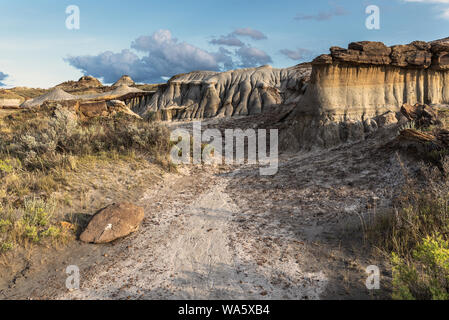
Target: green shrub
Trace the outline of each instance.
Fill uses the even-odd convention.
[[[403,259],[394,253],[392,254],[393,276],[393,298],[409,300],[414,299],[449,300],[449,241],[445,240],[441,235],[435,234],[423,239],[413,252],[411,257],[407,259]]]
[[[11,242],[1,242],[0,245],[0,253],[4,253],[9,251],[13,249],[14,248],[14,244]]]

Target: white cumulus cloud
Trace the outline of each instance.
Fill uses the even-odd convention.
[[[159,30],[148,36],[140,36],[131,43],[131,49],[125,49],[117,53],[109,51],[103,52],[97,55],[73,56],[66,57],[65,61],[86,75],[102,78],[107,83],[113,83],[124,74],[131,76],[136,82],[160,82],[174,75],[199,70],[221,71],[239,67],[251,67],[272,62],[271,57],[263,51],[245,44],[236,42],[228,43],[224,40],[234,41],[232,33],[229,37],[224,37],[217,39],[217,44],[225,45],[238,44],[239,49],[233,52],[220,46],[216,52],[211,52],[197,47],[184,41],[174,38],[169,30]],[[262,37],[256,33],[251,33],[252,37]],[[138,52],[144,53],[139,57]]]

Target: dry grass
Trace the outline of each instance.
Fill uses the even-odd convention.
[[[392,286],[394,299],[420,299],[424,300],[433,299],[449,299],[449,181],[447,177],[449,170],[449,158],[445,157],[441,161],[441,168],[431,164],[422,164],[419,174],[415,176],[406,171],[407,181],[401,193],[396,199],[392,210],[383,214],[379,214],[367,228],[367,237],[383,255],[390,259],[393,278]]]
[[[97,189],[107,192],[102,184],[107,184],[108,177],[96,177],[101,168],[109,167],[108,176],[121,176],[115,170],[126,165],[130,170],[124,173],[132,176],[136,180],[140,179],[132,170],[139,171],[140,167],[148,168],[147,163],[155,163],[168,169],[173,168],[168,160],[168,153],[170,147],[168,129],[157,124],[120,114],[112,118],[95,118],[82,123],[75,115],[55,104],[49,103],[37,110],[29,110],[13,113],[0,119],[0,210],[0,253],[8,252],[15,248],[62,243],[72,238],[79,222],[75,217],[68,217],[61,208],[72,206],[75,200],[80,208],[83,205],[77,196],[87,190]],[[124,186],[129,189],[137,187],[135,183]],[[110,184],[123,184],[118,179]],[[97,203],[90,203],[85,208],[95,205]],[[86,177],[87,172],[94,179]]]
[[[414,159],[421,159],[418,172],[410,172],[402,165],[406,182],[401,192],[396,198],[391,211],[380,214],[368,224],[367,236],[371,241],[391,262],[393,279],[392,286],[394,299],[437,299],[449,299],[449,151],[445,141],[438,141],[437,146],[433,141],[417,140],[412,143],[414,147],[411,151]],[[412,129],[418,133],[425,133],[428,137],[436,136],[449,126],[449,113],[447,108],[438,108],[438,119],[432,125],[422,126],[416,126],[413,122],[400,130]]]

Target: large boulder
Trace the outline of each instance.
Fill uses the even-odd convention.
[[[80,236],[80,240],[84,242],[100,244],[107,243],[126,236],[133,232],[137,231],[144,218],[144,212],[143,208],[134,205],[130,203],[120,203],[116,204],[113,204],[103,209],[96,213],[84,231]]]
[[[431,107],[427,105],[419,104],[412,105],[404,104],[401,108],[401,112],[409,121],[413,121],[417,127],[427,127],[431,125],[439,124],[438,116],[437,112]]]
[[[391,63],[390,55],[391,49],[381,42],[360,41],[362,42],[354,42],[349,44],[348,49],[337,47],[331,47],[330,49],[332,58],[337,61],[358,64],[386,65]]]
[[[432,53],[430,52],[431,44],[421,41],[415,41],[407,45],[397,45],[392,47],[392,51],[391,56],[392,61],[391,64],[395,66],[404,67],[420,67],[427,68],[431,65],[432,61]]]

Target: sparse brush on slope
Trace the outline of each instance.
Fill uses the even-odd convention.
[[[446,176],[449,171],[449,160],[447,156],[442,162],[444,171],[433,165],[423,165],[420,174],[420,178],[409,179],[402,192],[397,199],[393,213],[379,217],[369,231],[370,237],[383,253],[390,257],[393,278],[392,287],[394,299],[439,299],[449,299],[449,181]]]
[[[66,173],[75,169],[80,159],[116,159],[117,155],[140,157],[142,161],[148,161],[169,165],[168,156],[170,146],[168,129],[157,124],[120,113],[112,117],[102,118],[93,118],[81,122],[75,114],[55,104],[47,105],[44,109],[28,110],[7,117],[0,121],[0,200],[0,227],[2,232],[0,239],[0,251],[5,252],[17,245],[48,242],[47,240],[66,239],[63,217],[51,213],[57,205],[52,199],[52,193],[67,184]],[[43,225],[40,221],[41,212],[49,219]]]

